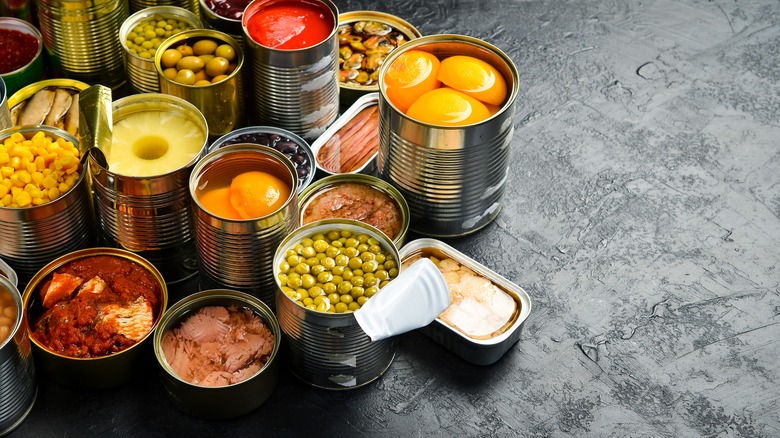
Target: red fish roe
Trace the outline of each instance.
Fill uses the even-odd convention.
[[[35,56],[39,47],[39,43],[34,35],[21,32],[17,30],[0,28],[0,74],[6,74],[18,70],[31,62]]]

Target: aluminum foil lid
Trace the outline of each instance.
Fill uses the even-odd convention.
[[[113,119],[112,114],[112,92],[110,88],[97,84],[89,87],[79,93],[80,123],[79,147],[83,157],[88,151],[104,168],[108,168],[105,157],[109,155],[112,138]]]
[[[423,327],[429,324],[450,305],[451,299],[447,284],[442,274],[433,262],[426,258],[419,260],[401,272],[398,277],[384,287],[353,314],[359,325],[373,342]]]

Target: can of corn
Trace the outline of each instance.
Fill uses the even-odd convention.
[[[187,185],[192,168],[202,155],[207,145],[207,122],[197,108],[180,98],[157,93],[145,93],[125,97],[113,103],[113,142],[104,153],[107,162],[101,162],[95,154],[89,155],[89,166],[94,192],[94,204],[104,240],[110,245],[134,252],[154,264],[168,283],[183,282],[197,276],[197,263],[191,214],[192,210]],[[161,169],[152,174],[138,175],[119,167],[120,160],[126,163],[131,160],[140,167]],[[119,140],[134,152],[125,154],[120,158],[117,146]],[[191,152],[184,155],[185,164],[170,164],[170,159],[182,155],[185,148]],[[178,130],[187,128],[195,132]],[[187,137],[187,146],[182,140]]]
[[[139,11],[130,16],[121,26],[119,32],[119,38],[124,50],[126,73],[130,88],[133,93],[160,92],[158,75],[154,62],[156,50],[164,40],[183,31],[202,27],[200,20],[192,12],[177,6],[153,6]]]
[[[1,164],[3,179],[11,182],[12,188],[8,191],[6,184],[0,189],[0,235],[16,237],[0,239],[0,256],[17,272],[20,287],[24,286],[37,271],[53,259],[70,252],[91,246],[95,243],[94,223],[89,184],[83,151],[79,152],[80,156],[64,162],[65,153],[57,154],[66,141],[78,148],[78,139],[65,131],[48,125],[13,127],[0,132],[0,148],[8,146],[10,140],[17,146],[30,146],[35,145],[39,152],[43,146],[47,156],[39,160],[44,161],[54,154],[51,162],[40,167],[33,158],[34,169],[16,167],[11,157],[9,163]],[[34,194],[27,186],[40,179],[43,189]],[[31,197],[24,196],[21,191],[26,191]]]
[[[129,16],[127,0],[102,0],[85,2],[81,0],[39,0],[39,18],[41,31],[52,69],[67,78],[75,79],[91,84],[99,83],[115,90],[125,85],[124,60],[118,34],[121,25]]]
[[[271,308],[275,308],[275,281],[272,269],[274,252],[281,241],[298,226],[298,198],[297,193],[298,177],[292,162],[280,152],[268,146],[249,144],[236,144],[217,149],[205,156],[194,168],[189,181],[189,189],[193,204],[196,239],[202,289],[226,288],[248,293],[259,298]],[[262,217],[243,219],[228,218],[206,207],[202,199],[208,191],[229,185],[236,176],[249,171],[261,171],[274,176],[291,188],[289,197],[283,201],[278,209]]]
[[[0,436],[4,436],[13,430],[23,422],[33,407],[37,394],[36,374],[30,340],[28,336],[26,317],[22,303],[22,298],[18,290],[9,279],[0,274],[0,316],[7,319],[0,327],[0,370],[2,370],[2,379],[0,379],[0,427]]]
[[[512,60],[503,52],[489,43],[469,36],[453,35],[429,35],[410,41],[390,53],[380,70],[379,131],[380,145],[377,162],[379,176],[397,188],[408,202],[411,216],[410,230],[429,236],[451,237],[467,235],[485,227],[498,216],[508,174],[508,165],[514,128],[515,104],[518,93],[518,72]],[[506,95],[495,111],[481,121],[457,126],[423,122],[407,115],[388,98],[388,88],[385,81],[389,68],[397,58],[412,50],[427,52],[441,60],[457,55],[465,55],[491,65],[505,81]]]
[[[329,27],[330,31],[322,41],[290,49],[266,46],[255,40],[259,36],[254,31],[253,20],[280,2],[273,0],[255,0],[246,9],[242,18],[242,27],[251,62],[252,92],[250,106],[254,124],[275,126],[289,130],[310,142],[319,137],[336,118],[339,110],[338,53],[338,40],[337,36],[338,12],[336,5],[329,0],[317,0],[293,2],[299,4],[306,4],[319,10],[323,26]],[[275,26],[274,21],[267,26]]]
[[[244,125],[245,114],[244,105],[244,90],[242,70],[244,63],[244,53],[240,46],[231,36],[221,32],[209,29],[194,29],[180,33],[165,40],[158,49],[155,58],[155,64],[161,93],[177,96],[189,102],[199,109],[205,117],[208,123],[208,133],[211,141]],[[230,45],[234,51],[233,58],[228,66],[229,70],[220,80],[204,85],[194,83],[188,84],[167,76],[162,64],[163,56],[166,50],[184,45],[192,47],[200,40],[213,40],[219,45]],[[202,68],[197,74],[204,73],[208,68]]]

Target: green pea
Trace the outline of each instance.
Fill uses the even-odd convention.
[[[343,280],[343,278],[339,275],[333,275],[331,282],[338,286]]]
[[[378,269],[380,270],[376,270],[374,274],[377,279],[381,281],[387,280],[389,277],[388,271],[384,269]]]
[[[343,242],[339,241],[341,240],[331,241],[331,246],[336,248],[339,249],[343,247]]]
[[[360,234],[358,237],[358,241],[361,243],[366,243],[369,239],[371,237],[366,234]]]
[[[304,299],[310,297],[310,296],[309,292],[305,289],[301,288],[296,289],[296,293],[301,297],[298,299]]]
[[[317,253],[324,253],[327,249],[329,245],[328,242],[323,239],[319,239],[314,242],[313,246]]]
[[[305,260],[305,264],[306,263],[312,266],[320,264],[319,263],[319,259],[316,257],[310,257]]]
[[[336,265],[335,259],[331,257],[327,257],[323,259],[322,259],[320,263],[325,269],[330,270],[334,269]]]
[[[361,296],[356,299],[356,303],[360,306],[363,306],[368,299],[369,298],[364,295],[362,296]]]
[[[310,274],[305,274],[301,276],[301,285],[302,287],[307,289],[313,287],[316,283],[316,279]]]
[[[307,237],[303,239],[302,238],[301,244],[304,246],[312,246],[314,242],[314,240],[308,237]]]
[[[338,313],[343,313],[347,311],[349,309],[347,304],[343,302],[340,302],[335,305],[335,312]]]
[[[303,258],[295,254],[294,255],[287,257],[286,261],[288,262],[290,266],[296,266],[302,262],[303,262]]]
[[[375,259],[377,263],[382,264],[385,262],[386,258],[384,254],[380,253],[376,255]]]
[[[399,270],[396,268],[392,268],[388,270],[388,275],[389,273],[390,278],[394,278],[398,276]]]
[[[342,274],[342,276],[343,280],[348,282],[353,279],[354,273],[350,270],[345,270]]]
[[[363,286],[364,284],[364,277],[360,276],[355,276],[349,280],[350,282],[353,286]]]
[[[357,302],[352,302],[348,304],[348,311],[353,311],[353,312],[359,309],[359,308],[363,305]]]
[[[368,251],[369,246],[367,244],[363,243],[362,243],[357,246],[357,248],[359,253],[362,253]]]
[[[348,266],[351,269],[356,269],[360,268],[363,262],[360,257],[353,257],[349,259]]]
[[[323,285],[323,289],[326,294],[330,294],[338,292],[337,291],[337,287],[335,283],[332,282],[328,282]]]
[[[331,271],[332,274],[338,276],[342,276],[345,270],[345,266],[334,266],[332,270]]]
[[[376,271],[378,267],[378,265],[376,261],[370,260],[372,261],[367,261],[362,264],[361,267],[362,270],[367,273],[371,273]]]
[[[345,254],[340,254],[335,257],[335,264],[338,266],[347,266],[350,257]]]
[[[327,297],[329,301],[335,303],[340,301],[340,296],[338,293],[334,293],[332,294],[328,294]]]
[[[373,296],[377,293],[378,293],[379,289],[377,286],[371,286],[373,287],[366,288],[364,292],[364,297],[369,298]]]
[[[294,269],[297,274],[301,275],[306,274],[310,272],[310,265],[304,262],[297,264]]]
[[[341,237],[339,230],[332,230],[328,232],[327,235],[328,240],[332,241],[337,240]]]
[[[371,273],[366,273],[364,276],[364,286],[368,287],[375,286],[379,283],[379,280]]]
[[[377,244],[371,244],[368,249],[369,252],[375,255],[380,254],[381,252],[381,246],[380,246]]]
[[[330,245],[326,250],[325,253],[329,259],[337,256],[340,252],[340,250],[338,247]]]
[[[348,238],[352,236],[352,232],[348,230],[341,230],[341,232],[340,233],[342,238]]]
[[[302,281],[301,277],[288,277],[287,282],[287,284],[289,287],[297,289],[297,288],[301,287],[302,283]]]
[[[358,276],[363,276],[364,274],[364,272],[360,269],[354,269],[356,270],[352,270],[353,274],[353,275]]]
[[[359,296],[364,296],[365,292],[365,288],[358,286],[354,286],[350,291],[350,295],[354,298],[361,297]]]
[[[351,283],[347,281],[346,281],[339,283],[337,286],[337,291],[340,295],[347,294],[351,291],[352,287],[353,287]]]
[[[340,296],[340,301],[343,303],[348,304],[354,301],[354,298],[349,294],[344,294]]]
[[[367,241],[368,244],[371,245],[379,245],[379,243],[380,243],[378,239],[373,237],[369,237],[369,238]]]
[[[375,254],[367,251],[360,253],[360,259],[365,262],[375,260],[376,257]]]
[[[325,240],[325,238],[324,234],[320,233],[317,233],[313,235],[312,234],[311,239],[314,241],[321,240]]]
[[[349,258],[355,257],[358,256],[358,252],[356,248],[354,247],[346,247],[342,252],[343,254]]]
[[[318,305],[326,301],[327,299],[327,297],[323,296],[317,296],[313,298],[313,301],[315,305]]]
[[[385,269],[389,270],[393,268],[397,268],[397,264],[395,261],[395,260],[390,259],[386,259],[383,265]]]
[[[359,245],[359,241],[355,238],[351,238],[351,237],[346,240],[345,245],[348,248],[355,248]]]
[[[304,246],[301,252],[301,256],[305,257],[306,258],[310,258],[316,256],[316,251],[314,247],[312,246]]]
[[[287,274],[281,273],[280,273],[277,278],[282,286],[288,285],[287,284],[288,278]]]
[[[324,296],[326,295],[324,290],[323,287],[317,286],[313,286],[308,292],[309,296],[313,297]]]
[[[317,278],[318,282],[322,283],[326,283],[330,282],[333,278],[333,275],[329,272],[320,272],[317,276]]]

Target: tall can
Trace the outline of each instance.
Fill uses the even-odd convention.
[[[0,327],[0,393],[0,436],[4,436],[9,433],[23,422],[33,407],[37,394],[36,375],[30,341],[28,335],[26,319],[21,295],[17,289],[9,280],[0,274],[0,315],[9,320]]]
[[[53,259],[70,252],[94,245],[95,239],[93,213],[86,167],[86,154],[81,150],[80,161],[75,165],[77,176],[71,187],[63,187],[58,198],[46,203],[18,208],[0,205],[0,236],[4,236],[0,241],[0,255],[17,273],[20,287],[24,287],[34,274]],[[54,142],[60,139],[71,143],[78,148],[79,144],[78,139],[65,131],[55,127],[40,125],[28,125],[0,131],[0,143],[4,143],[15,134],[20,134],[29,141],[39,132],[43,132],[44,136]]]
[[[298,185],[297,173],[291,161],[282,153],[268,146],[249,144],[237,144],[220,148],[209,153],[196,165],[190,177],[189,186],[193,204],[201,284],[203,289],[225,288],[246,292],[260,299],[270,307],[275,309],[275,282],[272,270],[274,252],[281,241],[298,226],[298,197],[295,189]],[[229,217],[204,205],[203,197],[211,190],[219,190],[229,186],[236,176],[252,171],[261,171],[276,177],[290,189],[290,195],[280,203],[278,208],[262,216],[244,219]]]
[[[185,9],[192,13],[197,17],[199,14],[199,0],[129,0],[129,12],[132,14],[142,10],[146,8],[160,6],[172,6]]]
[[[43,41],[54,70],[61,72],[64,77],[78,80],[91,84],[98,83],[114,89],[118,89],[125,84],[124,60],[118,35],[121,24],[129,17],[127,0],[101,0],[90,2],[79,0],[40,0],[38,14]]]
[[[236,129],[242,127],[245,123],[244,91],[243,78],[244,52],[236,41],[227,34],[212,29],[192,29],[167,38],[158,49],[155,58],[155,62],[161,93],[177,96],[189,102],[199,109],[207,120],[209,137],[211,141]],[[225,73],[205,81],[205,85],[195,81],[189,84],[167,76],[163,64],[165,51],[185,45],[194,48],[197,43],[204,40],[214,41],[218,51],[220,46],[226,45],[234,49],[230,56],[228,69]],[[203,73],[209,69],[207,65],[197,73]],[[182,60],[189,58],[184,56]]]
[[[158,45],[167,38],[186,30],[201,28],[202,24],[195,14],[178,6],[152,6],[132,14],[121,26],[119,32],[119,38],[124,50],[127,79],[132,92],[137,93],[156,92],[160,91],[158,75],[155,65],[155,56],[156,51],[153,47],[149,48],[145,52],[138,53],[138,45],[143,45],[148,41]],[[143,24],[155,22],[153,31],[158,35],[153,38],[146,38],[145,35],[141,35],[140,43],[134,42],[135,38],[144,33]]]
[[[336,118],[339,110],[338,53],[338,8],[329,0],[302,0],[298,1],[256,0],[246,8],[242,18],[242,26],[251,61],[252,91],[250,108],[254,116],[253,122],[260,125],[275,126],[289,130],[310,142],[319,137]],[[273,29],[281,21],[286,7],[301,9],[312,17],[308,24],[302,25],[303,30],[311,26],[312,34],[301,33],[283,43],[266,33]]]
[[[89,168],[94,191],[94,203],[103,237],[109,245],[128,250],[150,261],[161,272],[167,283],[175,283],[188,280],[197,275],[197,263],[191,214],[192,208],[188,192],[188,180],[193,167],[205,150],[207,143],[207,121],[196,107],[180,98],[156,93],[144,93],[123,98],[113,102],[113,140],[102,155],[94,153],[89,154]],[[143,174],[121,166],[132,161],[147,172]],[[119,144],[133,152],[120,154]],[[179,155],[177,161],[169,160]],[[188,132],[179,132],[180,127]]]
[[[315,387],[333,390],[348,390],[362,387],[378,379],[391,365],[395,357],[395,343],[392,337],[372,341],[368,334],[362,329],[353,312],[333,313],[311,309],[297,303],[283,291],[279,277],[282,272],[280,266],[286,261],[288,250],[292,250],[306,238],[319,233],[326,235],[334,230],[347,231],[354,236],[365,234],[378,240],[382,252],[400,261],[397,248],[385,234],[370,225],[347,219],[325,219],[304,225],[288,235],[279,245],[274,256],[274,277],[277,283],[277,317],[287,346],[290,370],[303,381]]]
[[[486,226],[498,216],[507,178],[512,136],[514,131],[515,104],[518,93],[518,72],[512,60],[503,52],[489,43],[469,36],[453,35],[432,35],[415,39],[392,51],[380,70],[379,84],[380,92],[380,147],[377,162],[379,176],[396,187],[408,202],[411,215],[410,230],[428,236],[450,237],[463,236],[477,231]],[[441,60],[457,55],[463,55],[483,61],[495,68],[506,82],[506,98],[486,120],[461,126],[446,126],[422,122],[407,115],[390,101],[385,80],[389,68],[397,58],[410,50],[426,51]]]

